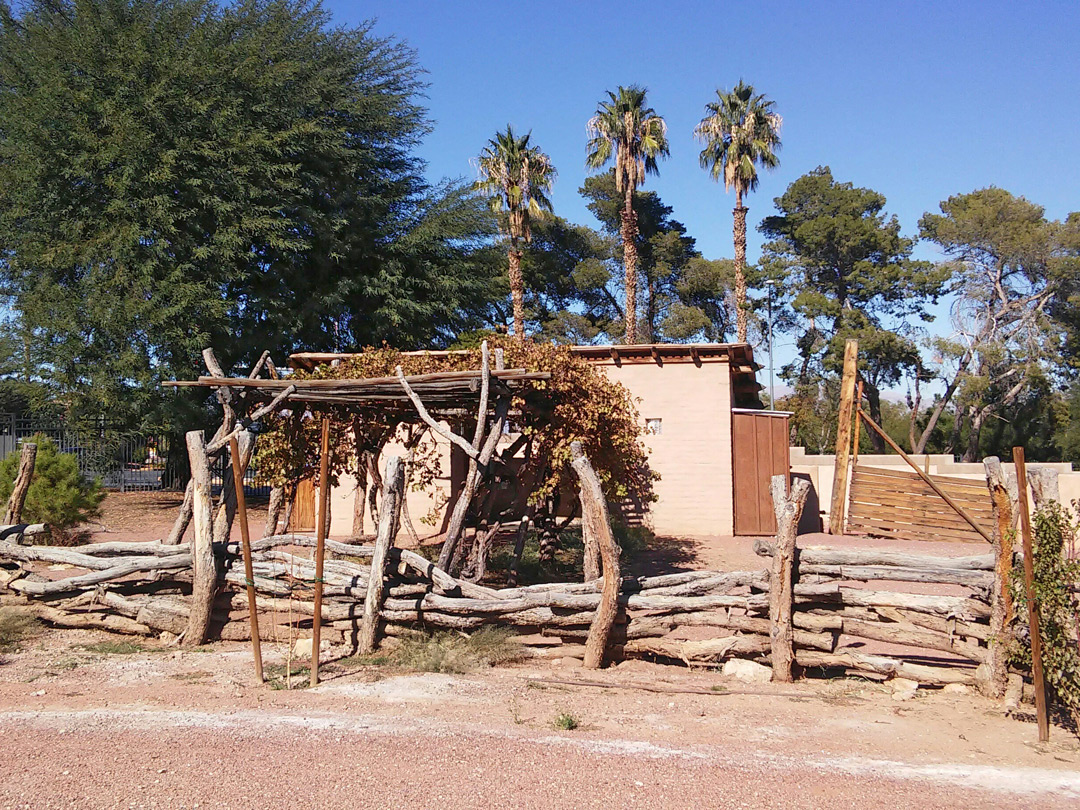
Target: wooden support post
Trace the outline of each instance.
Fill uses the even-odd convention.
[[[1049,724],[1045,682],[1042,664],[1042,654],[1038,606],[1035,599],[1034,584],[1034,566],[1031,521],[1028,500],[1024,447],[1013,447],[1013,458],[1016,470],[1021,531],[1023,544],[1025,589],[1028,613],[1031,648],[1033,682],[1035,694],[1039,742],[1049,741]]]
[[[790,682],[792,678],[792,665],[794,660],[792,619],[797,526],[809,491],[809,483],[804,479],[794,479],[788,494],[787,476],[782,474],[771,477],[771,492],[777,524],[776,550],[772,560],[770,588],[770,631],[773,680],[779,682]]]
[[[984,528],[975,521],[966,510],[959,505],[946,493],[939,486],[897,443],[860,408],[857,413],[866,423],[872,429],[881,436],[888,445],[918,474],[921,479],[978,533],[988,542],[993,542],[991,537]]]
[[[240,524],[247,600],[250,622],[250,630],[256,677],[260,683],[264,681],[256,596],[254,580],[248,518],[246,508],[246,500],[244,492],[244,469],[238,440],[234,437],[229,441],[237,508],[237,518]]]
[[[20,524],[28,490],[32,482],[36,459],[37,444],[32,442],[24,442],[21,447],[20,460],[17,474],[8,503],[4,520],[4,525],[13,525]]]
[[[861,420],[857,417],[854,419],[851,464],[851,468],[854,469],[858,466],[858,458],[860,450],[861,434]],[[860,410],[863,397],[863,381],[859,379],[858,383],[855,404],[855,409]]]
[[[981,682],[981,688],[989,697],[1004,698],[1008,681],[1007,639],[1009,625],[1013,616],[1013,607],[1009,587],[1009,581],[1013,565],[1013,528],[1014,504],[1005,474],[997,456],[984,459],[987,484],[990,494],[994,520],[992,531],[995,554],[995,564],[991,603],[989,651],[987,663],[989,671],[986,680]]]
[[[319,500],[316,521],[316,546],[312,643],[310,674],[310,686],[315,687],[318,683],[319,661],[320,654],[325,546],[327,524],[324,517],[328,509],[330,488],[329,475],[330,448],[329,443],[330,419],[324,415],[321,426]]]
[[[599,604],[592,620],[586,642],[583,667],[596,670],[603,664],[610,634],[619,610],[618,599],[621,583],[619,560],[620,551],[611,530],[607,506],[598,477],[582,448],[579,441],[571,444],[572,466],[580,481],[583,511],[582,520],[599,545],[603,578],[603,584]]]
[[[358,634],[358,653],[368,654],[374,651],[377,641],[379,615],[386,597],[385,576],[389,552],[398,532],[401,508],[404,497],[404,465],[400,456],[391,456],[386,461],[382,505],[364,605],[364,611]]]
[[[209,628],[214,599],[217,591],[218,572],[212,544],[213,506],[208,458],[206,453],[203,431],[190,431],[186,436],[192,480],[194,537],[192,543],[193,580],[191,606],[183,641],[186,646],[198,646],[204,643]]]
[[[845,346],[843,373],[841,387],[835,457],[834,476],[830,512],[830,533],[840,535],[844,533],[847,506],[848,480],[854,400],[858,361],[858,340],[848,339]]]

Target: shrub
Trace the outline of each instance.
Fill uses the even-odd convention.
[[[511,630],[489,626],[483,627],[469,635],[451,631],[442,631],[429,635],[419,633],[403,637],[401,644],[388,655],[387,663],[414,671],[460,674],[482,667],[489,667],[513,662],[521,658],[522,651]]]
[[[580,727],[580,721],[576,716],[569,712],[563,711],[557,715],[553,722],[553,726],[557,729],[570,731],[575,730]]]
[[[1080,561],[1065,558],[1065,544],[1077,535],[1078,527],[1070,519],[1065,509],[1055,501],[1038,510],[1033,517],[1033,558],[1035,599],[1038,609],[1044,674],[1051,698],[1063,707],[1080,726],[1080,654],[1077,649],[1077,609],[1071,587],[1080,580]],[[1023,569],[1022,564],[1013,569],[1010,586],[1015,608],[1017,632],[1010,656],[1012,663],[1027,670],[1031,669],[1031,653]]]
[[[0,607],[0,651],[9,651],[17,648],[23,640],[34,633],[41,626],[36,618],[27,612],[9,607]]]
[[[86,481],[79,472],[75,456],[58,452],[54,442],[48,437],[37,435],[32,440],[38,445],[33,479],[28,491],[22,517],[26,523],[47,523],[53,530],[53,541],[61,544],[67,540],[69,530],[81,523],[99,514],[99,508],[105,494],[98,480]],[[6,504],[12,492],[19,465],[19,451],[13,451],[0,464],[0,504]]]

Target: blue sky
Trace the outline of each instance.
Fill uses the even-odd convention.
[[[369,3],[327,2],[340,23],[377,17],[376,33],[399,36],[415,48],[430,82],[428,105],[436,127],[421,149],[432,177],[474,175],[470,162],[496,130],[508,124],[533,132],[535,142],[551,156],[560,174],[552,197],[557,213],[573,221],[596,225],[576,191],[585,177],[585,124],[605,90],[633,82],[647,86],[651,105],[668,120],[671,156],[648,183],[671,206],[707,258],[731,256],[731,198],[699,168],[692,130],[717,87],[730,87],[742,77],[775,100],[784,121],[780,168],[763,176],[758,191],[749,198],[750,260],[758,258],[761,239],[754,228],[790,182],[818,165],[830,165],[836,178],[881,191],[907,234],[915,233],[918,218],[948,196],[995,184],[1045,206],[1055,219],[1080,208],[1080,2],[667,2],[431,2],[384,0]],[[933,257],[930,247],[920,247],[920,256]]]

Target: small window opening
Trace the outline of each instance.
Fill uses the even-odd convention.
[[[645,432],[649,435],[662,435],[662,418],[647,418],[645,421]]]

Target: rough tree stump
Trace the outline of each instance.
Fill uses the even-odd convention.
[[[32,481],[36,461],[37,445],[31,442],[23,442],[21,450],[19,466],[13,489],[9,499],[4,520],[5,525],[13,525],[21,523],[22,514],[29,487]]]
[[[792,665],[794,660],[792,615],[794,583],[793,578],[797,528],[799,520],[809,489],[809,483],[802,479],[794,479],[789,494],[786,475],[776,475],[771,478],[771,492],[777,524],[776,547],[772,562],[770,596],[770,623],[771,655],[774,681],[789,683],[792,679]]]
[[[390,549],[398,531],[401,507],[404,496],[404,465],[400,457],[392,456],[387,459],[384,478],[384,487],[380,517],[364,605],[364,612],[358,634],[358,653],[368,654],[374,651],[377,640],[378,618],[386,597],[385,574]]]

